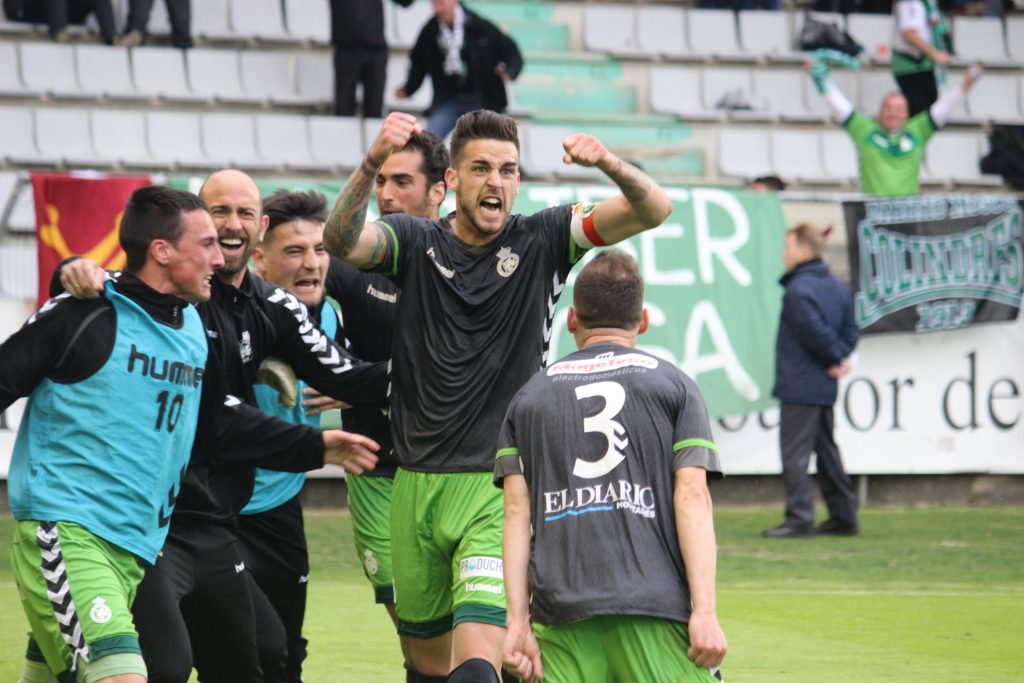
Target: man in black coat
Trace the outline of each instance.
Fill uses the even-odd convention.
[[[858,533],[857,503],[850,478],[845,472],[833,435],[834,423],[833,407],[837,397],[837,379],[850,372],[849,356],[858,341],[859,333],[854,317],[852,292],[831,273],[821,258],[823,237],[813,225],[801,224],[787,231],[784,257],[786,272],[780,281],[785,289],[776,347],[776,377],[772,395],[780,400],[780,444],[786,500],[785,520],[781,525],[764,531],[763,535],[770,538],[810,536],[815,533],[854,535]],[[819,484],[829,512],[828,520],[814,528],[814,492],[808,468],[811,451],[816,452]]]
[[[334,111],[335,116],[355,116],[357,107],[356,93],[357,85],[362,84],[362,116],[369,118],[382,118],[388,58],[388,47],[384,31],[385,26],[383,0],[330,0],[331,14],[335,92]],[[412,0],[393,0],[396,4],[406,7],[412,5]]]
[[[458,117],[467,112],[482,108],[502,113],[508,105],[505,82],[517,78],[523,67],[522,57],[515,42],[490,22],[462,6],[458,0],[433,0],[435,16],[424,25],[410,55],[410,67],[406,83],[395,92],[402,99],[417,92],[427,74],[432,78],[433,94],[427,129],[443,138],[452,130]]]

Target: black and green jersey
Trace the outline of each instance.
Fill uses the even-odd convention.
[[[920,169],[926,143],[938,128],[927,110],[912,116],[898,132],[889,135],[877,122],[855,111],[843,124],[857,148],[862,192],[882,196],[909,196],[918,194]]]
[[[491,472],[495,438],[510,397],[544,364],[555,306],[571,267],[583,256],[570,235],[571,206],[558,206],[527,216],[512,215],[500,235],[484,247],[469,247],[455,237],[446,218],[436,221],[399,214],[390,215],[380,222],[386,226],[387,252],[379,271],[394,279],[401,289],[393,344],[391,374],[391,421],[396,460],[405,469],[427,472]]]
[[[684,467],[702,467],[712,476],[721,476],[721,464],[712,439],[706,408],[696,384],[677,367],[648,353],[616,344],[592,344],[537,373],[511,401],[499,438],[494,480],[500,485],[507,474],[524,474],[529,491],[533,532],[527,581],[532,595],[531,618],[547,627],[599,615],[643,615],[688,622],[691,601],[676,531],[673,501],[675,471]]]

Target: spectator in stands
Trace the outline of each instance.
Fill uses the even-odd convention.
[[[892,41],[891,68],[900,89],[907,100],[911,117],[927,109],[938,99],[938,87],[945,81],[945,67],[950,63],[952,50],[949,28],[937,0],[896,0],[893,7],[894,27]]]
[[[116,31],[113,8],[111,0],[46,0],[33,2],[27,1],[22,3],[21,14],[23,21],[37,22],[45,20],[51,38],[57,43],[67,43],[70,38],[68,27],[69,23],[78,24],[84,23],[89,14],[95,13],[102,41],[109,45],[113,44]],[[9,11],[6,2],[4,8],[9,17],[19,16],[17,11]],[[40,14],[41,5],[45,11]],[[13,5],[19,5],[16,1]]]
[[[780,192],[786,190],[786,184],[782,179],[774,175],[768,175],[755,178],[746,185],[746,189],[761,192]]]
[[[982,72],[981,66],[973,65],[966,70],[961,87],[948,90],[926,110],[909,117],[907,98],[899,92],[891,92],[883,98],[877,123],[856,110],[851,103],[832,81],[828,64],[820,59],[809,65],[812,78],[832,109],[834,120],[845,128],[853,140],[858,152],[861,189],[863,193],[884,196],[900,196],[917,195],[919,188],[919,174],[925,145],[934,133],[945,125],[954,109],[959,105]]]
[[[335,94],[334,113],[338,116],[354,116],[356,112],[356,91],[358,83],[363,85],[362,113],[363,117],[382,118],[388,56],[388,47],[384,33],[383,0],[331,0],[332,39],[335,77]],[[412,0],[392,0],[406,8],[412,4]]]
[[[462,6],[458,0],[432,0],[435,16],[424,25],[412,50],[407,82],[395,92],[400,99],[410,96],[417,91],[426,75],[430,75],[433,88],[433,101],[430,108],[427,129],[443,138],[454,128],[456,120],[463,114],[481,108],[501,112],[507,107],[506,83],[518,77],[524,63],[515,42],[490,22]]]
[[[155,0],[129,0],[128,9],[128,14],[123,35],[118,39],[117,44],[127,47],[133,47],[147,43],[148,35],[147,29],[153,5]],[[173,46],[180,49],[190,49],[193,44],[191,36],[191,0],[164,0],[166,6],[171,27],[171,38]]]
[[[857,503],[850,477],[845,473],[833,435],[834,421],[833,407],[837,397],[837,380],[851,372],[849,358],[859,338],[859,330],[854,319],[853,298],[850,289],[833,275],[822,260],[823,236],[817,228],[806,223],[788,230],[783,254],[785,273],[780,282],[785,289],[776,346],[776,375],[772,394],[781,402],[779,440],[786,502],[784,523],[763,532],[764,537],[777,538],[808,536],[817,533],[855,536],[858,532]],[[812,450],[816,455],[819,484],[829,512],[828,520],[814,528],[814,491],[808,468]]]

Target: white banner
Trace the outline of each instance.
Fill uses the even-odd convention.
[[[854,372],[841,382],[835,410],[836,436],[847,471],[853,474],[924,474],[970,472],[1024,475],[1024,315],[1014,323],[990,323],[950,332],[881,334],[862,337],[856,352]],[[712,423],[726,474],[773,474],[782,471],[778,445],[778,409]]]

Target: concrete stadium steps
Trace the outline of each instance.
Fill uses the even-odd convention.
[[[570,46],[570,31],[568,25],[529,20],[503,20],[494,22],[513,38],[522,52],[528,52],[538,50],[568,50]]]
[[[625,114],[637,112],[638,99],[636,88],[631,86],[610,84],[597,81],[565,82],[534,82],[526,79],[516,84],[516,101],[518,106],[538,110],[542,110],[550,115],[562,114],[571,115],[576,112],[584,112],[604,114]]]
[[[588,53],[563,51],[552,49],[528,51],[524,56],[524,68],[521,78],[540,78],[561,81],[576,81],[589,79],[604,81],[615,81],[623,76],[623,67],[619,60],[602,55]]]

